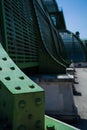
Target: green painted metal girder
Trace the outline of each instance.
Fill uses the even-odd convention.
[[[19,1],[13,0],[14,1],[10,0],[8,1],[4,0],[0,0],[0,24],[1,34],[2,44],[4,48],[9,55],[12,59],[19,67],[23,69],[24,68],[28,68],[35,67],[39,66],[39,63],[38,58],[39,60],[38,51],[39,41],[40,37],[38,31],[37,24],[37,20],[35,18],[35,14],[32,3],[32,0],[22,0],[24,1],[17,0]]]
[[[51,74],[58,73],[65,73],[66,69],[66,68],[69,64],[63,59],[65,59],[65,55],[64,58],[61,53],[64,49],[63,50],[63,45],[59,39],[61,38],[58,33],[56,29],[51,22],[49,14],[45,11],[42,1],[32,0],[22,0],[24,1],[17,0],[19,1],[11,0],[8,1],[4,0],[0,0],[0,19],[1,34],[2,44],[4,48],[9,55],[19,68],[24,69],[28,68],[33,70],[37,68],[38,72],[37,73]],[[43,22],[43,26],[42,24]]]
[[[1,44],[0,45],[0,121],[1,119],[3,123],[4,121],[5,126],[12,130],[43,130],[44,128],[44,90],[41,88],[24,74],[14,63],[9,57],[4,50]]]
[[[69,125],[57,120],[52,118],[48,116],[45,116],[45,129],[48,128],[48,130],[80,130],[74,127]]]
[[[49,14],[45,14],[48,12],[45,13],[45,10],[44,10],[42,2],[36,1],[38,0],[33,0],[33,4],[35,9],[38,25],[39,28],[42,41],[40,44],[39,53],[39,68],[41,73],[51,73],[49,74],[56,73],[65,73],[66,69],[66,67],[69,65],[64,60],[59,53],[59,43],[58,41],[59,37],[58,37],[59,35],[57,34],[57,30],[53,29],[55,28],[53,27],[49,17]]]
[[[38,63],[36,62],[31,62],[27,63],[23,62],[25,63],[16,63],[18,67],[22,69],[26,68],[37,67],[38,65]]]
[[[14,63],[9,57],[4,50],[1,44],[0,45],[0,130],[40,130],[62,130],[77,130],[76,128],[72,127],[61,122],[52,118],[45,116],[45,124],[44,121],[44,92],[42,88],[41,88],[24,74]]]

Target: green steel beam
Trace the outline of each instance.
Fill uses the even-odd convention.
[[[19,1],[13,0],[0,0],[0,24],[1,36],[2,44],[4,48],[9,55],[17,65],[21,68],[27,68],[27,66],[30,67],[35,67],[39,66],[39,60],[38,62],[39,57],[38,54],[39,38],[40,40],[39,35],[37,27],[37,20],[35,18],[35,13],[33,7],[32,0],[22,0],[24,1],[17,0]]]
[[[45,105],[44,98],[44,92],[42,88],[41,88],[24,74],[14,63],[9,57],[5,51],[4,50],[1,44],[0,45],[0,130],[79,130],[74,127],[70,126],[59,121],[54,119],[47,116],[46,115],[44,119],[44,103]]]
[[[1,117],[0,121],[4,122],[5,126],[12,130],[43,130],[44,128],[44,92],[42,88],[41,88],[24,74],[14,63],[9,57],[4,50],[1,44],[0,45],[0,119]]]
[[[45,116],[45,129],[50,130],[80,130],[74,127],[69,125],[57,120],[47,116]]]
[[[38,63],[36,62],[29,62],[31,63],[27,62],[29,63],[17,63],[17,66],[22,69],[26,68],[37,67],[38,65]]]

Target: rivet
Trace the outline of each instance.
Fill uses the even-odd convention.
[[[28,119],[32,119],[33,115],[31,114],[29,114],[28,117]]]
[[[28,87],[32,89],[36,87],[34,85],[31,85]]]
[[[55,130],[55,126],[51,124],[50,124],[49,125],[48,124],[46,128],[48,129],[46,130]]]
[[[1,59],[4,59],[2,60],[6,61],[8,59],[5,57]]]
[[[40,105],[41,103],[41,98],[36,98],[35,101],[36,105]]]
[[[10,67],[11,70],[15,70],[15,67]]]
[[[18,86],[14,88],[17,90],[21,90],[21,88],[22,87]]]
[[[2,70],[1,66],[0,68],[0,72]]]
[[[18,78],[22,79],[20,80],[24,80],[24,77],[22,76]]]
[[[10,80],[12,79],[9,77],[5,77],[5,79],[9,81]]]
[[[20,108],[24,108],[26,104],[27,103],[23,100],[19,101],[19,106]]]

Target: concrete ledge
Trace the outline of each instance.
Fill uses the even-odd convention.
[[[71,82],[71,84],[74,80],[74,76],[69,74],[65,74],[67,75],[61,75],[57,76],[58,83],[59,82],[63,82],[61,83],[66,82]]]
[[[74,76],[75,72],[75,68],[67,68],[66,70],[66,74],[69,74]]]
[[[77,110],[74,102],[73,93],[72,87],[74,80],[74,76],[69,74],[66,74],[62,75],[41,75],[34,77],[33,78],[36,83],[42,87],[45,91],[45,111],[48,112],[49,115],[53,115],[55,114],[58,118],[61,115],[62,117],[62,114],[59,113],[63,113],[63,116],[67,119],[68,116],[66,115],[69,115],[69,118],[72,119],[73,119],[73,115],[77,116]]]

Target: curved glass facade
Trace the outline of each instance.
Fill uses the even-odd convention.
[[[56,0],[17,0],[17,2],[10,0],[1,0],[0,3],[0,18],[1,36],[2,42],[1,42],[3,46],[9,55],[14,61],[21,69],[32,68],[33,70],[33,68],[37,69],[38,72],[43,73],[65,73],[66,67],[70,66],[70,61],[72,60],[75,62],[81,62],[86,61],[86,54],[84,50],[84,45],[79,38],[78,38],[73,34],[70,32],[66,30],[66,26],[65,21],[63,14],[63,11],[58,9],[57,5]]]
[[[78,39],[75,35],[70,32],[66,31],[67,32],[60,32],[60,34],[63,40],[65,47],[67,55],[68,60],[71,60],[75,62],[82,62],[86,61],[86,58],[84,49],[82,41],[79,40],[81,39]]]
[[[87,58],[85,57],[87,57],[86,54],[86,50],[84,44],[77,35],[74,34],[67,30],[66,27],[65,19],[63,14],[63,10],[61,10],[59,9],[57,4],[56,1],[57,0],[47,0],[46,2],[44,1],[45,4],[47,8],[50,15],[50,17],[53,23],[61,37],[62,40],[65,48],[64,47],[67,56],[67,60],[71,61],[72,60],[75,62],[85,62]],[[79,34],[78,31],[77,34]]]

